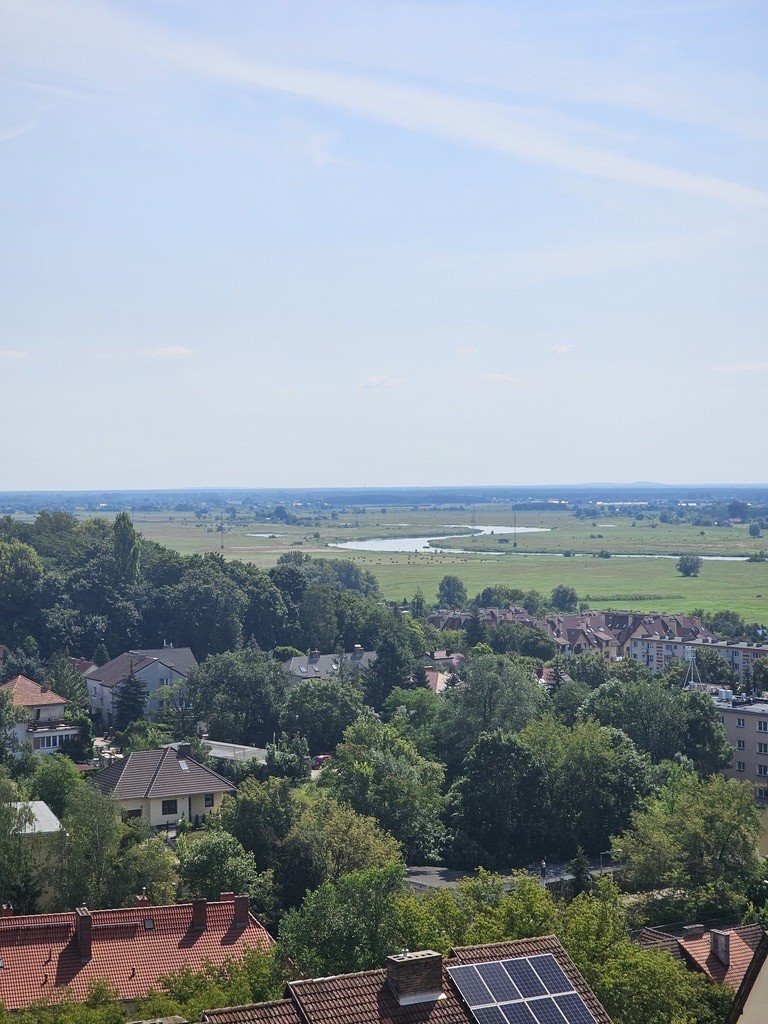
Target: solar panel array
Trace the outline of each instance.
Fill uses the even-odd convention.
[[[448,968],[449,974],[478,1024],[597,1024],[594,1017],[552,954],[538,955]]]

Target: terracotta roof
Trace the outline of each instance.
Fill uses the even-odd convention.
[[[203,1021],[212,1024],[261,1024],[267,1020],[276,1024],[384,1024],[476,1024],[474,1017],[464,1003],[450,978],[447,968],[464,963],[479,963],[510,958],[552,953],[591,1011],[597,1024],[612,1024],[609,1017],[555,936],[455,949],[443,963],[442,999],[401,1005],[387,982],[385,969],[317,979],[294,981],[288,985],[287,992],[294,1007],[294,1015],[288,1016],[287,1001],[211,1011],[203,1016]]]
[[[204,766],[182,751],[171,747],[154,750],[134,752],[122,761],[118,761],[93,776],[93,781],[104,794],[112,794],[117,800],[155,799],[215,792],[234,792],[235,788],[231,783],[216,772]]]
[[[765,962],[768,957],[768,932],[762,932],[760,939],[751,962],[745,973],[727,1017],[724,1024],[737,1024],[745,1008],[748,1004],[752,1006],[751,994],[756,981],[764,969]],[[758,1004],[754,1004],[756,1009]]]
[[[729,963],[727,967],[712,951],[711,946],[710,933],[705,933],[702,937],[695,939],[680,939],[680,945],[684,958],[692,966],[716,981],[727,984],[734,988],[738,988],[754,956],[754,951],[735,930],[729,930]]]
[[[675,958],[684,962],[689,968],[700,971],[717,981],[724,982],[737,988],[760,941],[762,930],[756,923],[723,929],[730,934],[730,964],[727,969],[711,951],[711,938],[708,930],[696,939],[671,934],[649,927],[644,928],[636,935],[636,940],[641,946],[666,950]]]
[[[206,1011],[202,1015],[202,1024],[263,1024],[304,1024],[296,1006],[292,999],[288,998],[280,1000],[258,1004],[253,1004]]]
[[[0,956],[4,965],[0,972],[0,1002],[9,1010],[19,1009],[46,998],[56,1001],[64,996],[64,986],[69,986],[73,999],[82,1000],[87,995],[88,985],[98,979],[104,979],[114,986],[123,1000],[141,998],[158,985],[161,976],[187,966],[198,970],[207,962],[219,964],[242,955],[247,948],[266,949],[274,942],[262,925],[249,914],[246,926],[234,925],[234,902],[208,902],[206,928],[196,932],[192,927],[192,908],[190,904],[156,907],[139,906],[125,909],[92,911],[92,957],[83,963],[76,941],[76,912],[0,918]],[[145,925],[146,920],[154,924],[150,930]]]
[[[67,700],[43,685],[22,675],[18,676],[3,684],[0,688],[10,693],[13,704],[18,707],[29,707],[49,705],[67,705]]]

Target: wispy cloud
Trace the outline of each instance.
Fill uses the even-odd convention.
[[[37,127],[38,121],[32,121],[18,127],[4,130],[0,130],[0,143],[7,142],[23,136],[33,131]]]
[[[373,389],[392,388],[402,385],[404,381],[386,374],[381,374],[377,375],[370,375],[363,380],[357,385],[359,389]]]
[[[189,358],[194,355],[194,350],[181,346],[172,346],[153,350],[147,353],[151,358],[164,360],[169,359],[184,359]]]
[[[577,346],[572,343],[565,343],[563,344],[559,344],[552,347],[552,353],[560,355],[569,353],[575,350]]]
[[[9,360],[21,360],[28,359],[30,354],[28,352],[20,350],[0,350],[0,359]]]
[[[462,356],[472,356],[477,354],[478,350],[477,346],[471,345],[465,346],[457,346],[455,351],[457,355]]]
[[[687,172],[577,144],[555,134],[541,131],[515,118],[513,109],[503,104],[473,100],[416,86],[395,84],[369,77],[290,66],[255,62],[221,49],[187,45],[155,35],[144,39],[145,52],[188,73],[300,97],[409,130],[476,147],[508,153],[526,161],[598,178],[702,197],[737,206],[768,210],[768,192],[712,176]]]
[[[480,381],[485,384],[498,387],[513,388],[522,388],[524,385],[519,379],[513,376],[496,372],[490,372],[480,377]]]

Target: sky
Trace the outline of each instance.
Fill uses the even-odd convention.
[[[0,0],[0,490],[136,488],[578,483],[588,481],[765,482],[768,396],[768,5],[762,0],[184,0]]]

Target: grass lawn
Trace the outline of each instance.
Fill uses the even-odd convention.
[[[709,611],[733,609],[752,621],[768,622],[768,563],[705,561],[700,577],[686,580],[678,575],[672,559],[561,557],[562,550],[658,553],[747,554],[768,541],[749,538],[746,527],[706,528],[702,538],[698,527],[660,523],[652,529],[646,521],[627,517],[594,519],[586,522],[559,511],[517,514],[517,526],[548,526],[552,532],[518,535],[517,553],[512,553],[512,537],[502,546],[497,536],[455,539],[455,546],[476,549],[478,554],[417,554],[358,552],[327,547],[333,543],[378,537],[419,536],[454,532],[445,525],[469,527],[473,521],[480,526],[513,525],[513,513],[505,508],[478,507],[475,515],[467,508],[413,509],[401,506],[385,510],[369,508],[365,513],[350,511],[312,525],[288,526],[243,517],[234,522],[225,519],[224,554],[269,568],[284,551],[299,550],[318,556],[352,558],[376,574],[386,598],[409,598],[419,586],[429,601],[435,600],[439,579],[448,572],[462,577],[471,595],[494,582],[547,593],[560,582],[570,585],[595,608],[611,607],[686,612],[698,607]],[[200,522],[191,513],[135,514],[136,527],[147,537],[187,554],[222,550],[217,515]],[[543,548],[552,554],[529,553]],[[250,536],[259,533],[279,536]]]

